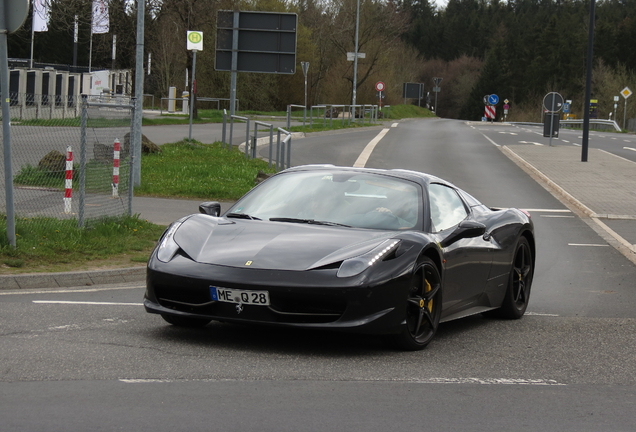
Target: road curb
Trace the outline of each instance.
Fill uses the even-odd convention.
[[[21,290],[25,289],[81,287],[96,285],[145,281],[146,273],[146,266],[138,267],[104,270],[51,273],[37,273],[13,275],[0,275],[0,291],[5,290]]]

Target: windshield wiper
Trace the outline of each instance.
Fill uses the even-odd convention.
[[[346,225],[328,221],[317,221],[313,219],[288,218],[282,217],[275,217],[268,220],[273,221],[280,222],[299,223],[312,224],[319,225],[334,226],[351,227],[348,225]]]
[[[226,215],[225,216],[225,217],[234,218],[244,219],[255,220],[260,220],[262,219],[243,213],[230,213]]]

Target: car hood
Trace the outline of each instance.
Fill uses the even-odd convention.
[[[306,270],[339,262],[345,259],[366,253],[397,233],[389,231],[381,231],[280,222],[219,218],[201,214],[191,216],[184,221],[174,235],[174,239],[181,249],[193,260],[200,263],[246,268],[280,270]]]

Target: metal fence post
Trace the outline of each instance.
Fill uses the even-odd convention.
[[[135,177],[134,166],[134,152],[132,151],[132,147],[129,143],[129,172],[128,195],[128,216],[132,216],[133,201],[134,191],[134,181]],[[134,111],[136,108],[136,104],[131,101],[131,118],[134,118]],[[130,133],[130,137],[132,137],[134,131],[135,123],[131,121]],[[153,98],[153,106],[154,104],[154,96]]]
[[[276,156],[276,169],[278,172],[279,168],[280,155],[281,139],[281,133],[279,129],[277,132],[277,137]]]
[[[86,158],[86,142],[87,114],[87,110],[88,106],[87,101],[87,95],[82,95],[82,105],[80,129],[80,160],[79,183],[79,200],[78,221],[78,225],[81,229],[84,225],[85,178]],[[132,134],[131,135],[130,140],[132,144]],[[132,145],[131,145],[130,148],[132,152]]]
[[[290,134],[288,137],[287,152],[287,168],[291,168],[291,143],[292,139]]]
[[[246,121],[246,131],[245,150],[245,156],[249,158],[248,152],[249,142],[249,132],[250,122],[249,117]]]
[[[230,126],[229,143],[229,147],[230,151],[232,149],[233,137],[233,122],[234,118],[233,115],[230,115]]]
[[[225,148],[226,142],[226,128],[227,116],[227,112],[225,108],[223,111],[223,119],[222,138],[222,148]]]
[[[273,136],[273,125],[270,124],[270,131],[269,150],[269,167],[273,166],[272,165],[272,154]]]

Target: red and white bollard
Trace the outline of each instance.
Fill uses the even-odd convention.
[[[116,138],[114,142],[114,149],[113,170],[112,193],[112,198],[118,198],[119,175],[120,157],[120,141]]]
[[[72,190],[73,168],[73,158],[72,147],[68,145],[66,155],[66,171],[65,184],[64,207],[64,213],[68,214],[72,212]]]

